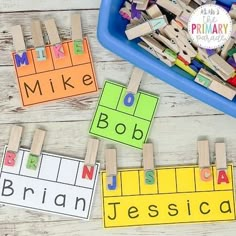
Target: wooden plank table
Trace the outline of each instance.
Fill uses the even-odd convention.
[[[63,40],[70,38],[70,15],[77,10],[82,16],[84,33],[88,36],[90,41],[99,86],[101,90],[105,78],[126,84],[131,73],[132,65],[109,52],[100,45],[96,38],[96,31],[100,0],[63,0],[51,1],[45,0],[35,1],[13,0],[0,0],[0,121],[0,151],[2,155],[3,146],[7,143],[11,125],[17,123],[24,124],[25,130],[22,145],[26,147],[30,147],[31,138],[36,127],[48,130],[45,142],[44,151],[53,152],[84,158],[86,150],[88,135],[88,130],[98,97],[92,98],[75,98],[25,109],[21,107],[20,101],[10,54],[13,48],[11,36],[9,30],[11,25],[22,24],[28,47],[32,45],[30,30],[30,19],[39,19],[43,20],[50,17],[54,17],[59,27],[59,31]],[[150,135],[150,139],[155,145],[155,160],[158,165],[193,164],[197,162],[197,156],[196,141],[199,136],[208,136],[211,146],[211,156],[213,156],[213,142],[218,138],[225,138],[227,145],[227,158],[236,164],[236,120],[204,104],[158,80],[146,74],[140,87],[144,90],[159,94],[161,98],[160,106],[155,119]],[[228,223],[158,226],[104,230],[102,225],[100,186],[99,180],[91,220],[88,222],[47,214],[0,205],[0,236],[13,236],[66,235],[70,236],[97,235],[171,235],[175,236],[190,235],[212,235],[230,236],[236,233],[236,222]],[[118,144],[118,167],[141,167],[141,151]],[[109,142],[102,139],[100,147],[98,159],[101,163],[102,170],[104,167],[104,149]]]

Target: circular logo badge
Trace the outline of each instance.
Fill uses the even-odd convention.
[[[230,16],[227,11],[223,8],[217,5],[210,4],[206,4],[198,8],[191,14],[188,25],[188,31],[193,42],[198,46],[202,48],[209,49],[215,49],[223,46],[226,42],[231,36],[232,32],[232,21]]]

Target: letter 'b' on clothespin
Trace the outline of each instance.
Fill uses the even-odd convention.
[[[153,145],[152,143],[148,143],[143,145],[143,163],[145,175],[145,183],[150,185],[155,183],[154,168],[154,154]]]
[[[82,27],[80,14],[73,14],[71,17],[71,23],[72,33],[72,37],[74,49],[74,53],[77,55],[82,54],[84,53],[83,40]]]
[[[37,59],[38,61],[42,61],[46,60],[46,53],[44,45],[44,41],[41,26],[41,24],[39,20],[34,20],[33,22],[32,20],[31,27],[32,39],[33,39],[35,50],[37,54]]]
[[[63,44],[62,46],[61,41],[58,32],[56,24],[53,18],[48,20],[44,21],[45,26],[48,34],[51,45],[53,45],[53,49],[55,57],[58,58],[62,58],[64,57],[64,53]]]
[[[15,49],[16,52],[14,57],[15,57],[16,66],[18,67],[26,65],[30,64],[29,63],[28,58],[26,50],[26,44],[25,46],[24,36],[22,30],[21,25],[17,25],[12,27],[11,26],[11,31],[13,39],[13,42]]]
[[[107,188],[110,190],[115,190],[117,187],[117,164],[116,153],[116,149],[106,149],[105,152],[106,171],[107,181]]]
[[[135,99],[134,95],[138,92],[138,88],[139,88],[142,77],[143,77],[144,71],[136,67],[133,70],[129,83],[127,89],[127,93],[124,99],[124,105],[128,107],[130,107],[134,105]]]
[[[5,153],[4,165],[9,166],[13,166],[15,165],[16,157],[16,153],[18,152],[20,144],[21,137],[22,135],[23,127],[19,126],[13,126],[10,133],[10,137],[9,140],[6,155]]]
[[[202,181],[209,181],[212,179],[212,175],[210,167],[210,159],[209,148],[209,144],[208,140],[201,140],[197,142],[198,148],[199,167],[200,171],[200,176]]]
[[[91,180],[93,179],[94,167],[96,163],[97,153],[98,151],[99,141],[98,139],[90,138],[88,142],[86,155],[85,158],[82,174],[82,178]]]
[[[46,131],[40,129],[36,129],[33,139],[29,156],[27,162],[27,168],[30,169],[36,170],[38,165],[39,157],[40,156],[43,144],[46,132]]]
[[[229,183],[229,180],[227,174],[227,165],[226,150],[225,143],[215,143],[215,147],[216,161],[217,179],[217,183],[219,184],[224,183]]]

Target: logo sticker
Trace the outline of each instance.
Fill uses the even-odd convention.
[[[206,4],[198,8],[194,11],[190,17],[188,25],[188,31],[193,42],[198,46],[202,48],[209,49],[215,49],[220,47],[224,45],[231,36],[232,32],[232,21],[230,16],[227,11],[223,8],[217,5],[210,4]]]

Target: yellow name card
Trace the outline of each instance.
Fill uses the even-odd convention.
[[[200,179],[200,169],[196,166],[170,167],[156,168],[154,173],[155,183],[150,185],[145,184],[145,173],[143,169],[126,169],[118,171],[117,180],[117,186],[116,190],[108,190],[106,182],[106,172],[101,172],[102,184],[103,210],[103,220],[105,228],[137,226],[167,224],[206,222],[227,221],[236,220],[235,209],[233,174],[233,165],[228,165],[227,174],[229,183],[217,184],[217,172],[215,166],[211,166],[211,170],[213,177],[210,181],[205,182]]]

